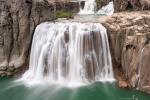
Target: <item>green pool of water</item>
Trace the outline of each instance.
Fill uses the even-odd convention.
[[[40,86],[28,87],[22,84],[23,83],[17,83],[13,81],[15,80],[8,78],[0,78],[0,100],[150,100],[150,95],[134,90],[128,90],[119,88],[114,84],[116,83],[102,83],[98,82],[87,86],[84,86],[76,88],[70,88],[54,85],[56,86],[48,85]]]

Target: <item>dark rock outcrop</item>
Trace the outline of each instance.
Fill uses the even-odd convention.
[[[131,11],[144,10],[150,10],[150,0],[114,0],[115,10],[116,12],[121,11],[126,11],[127,10]]]

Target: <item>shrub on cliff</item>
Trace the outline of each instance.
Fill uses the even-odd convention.
[[[58,11],[56,11],[56,18],[71,18],[73,15],[74,14],[70,11],[60,10]]]

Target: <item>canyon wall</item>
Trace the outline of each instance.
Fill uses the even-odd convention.
[[[129,12],[117,13],[110,17],[107,17],[103,23],[103,24],[107,29],[110,41],[110,45],[112,53],[114,68],[115,70],[115,68],[119,69],[122,68],[124,74],[131,87],[139,88],[141,90],[146,91],[150,91],[150,73],[149,75],[150,67],[150,12],[148,11],[142,12]]]

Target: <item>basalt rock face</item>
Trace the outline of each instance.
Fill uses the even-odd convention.
[[[30,42],[30,36],[29,32],[30,30],[29,21],[30,21],[29,19],[31,4],[26,3],[26,1],[24,0],[10,0],[12,1],[6,0],[0,0],[1,5],[0,12],[0,17],[1,15],[0,22],[0,33],[1,37],[0,39],[1,43],[0,52],[0,66],[1,72],[0,70],[1,75],[6,75],[4,74],[10,75],[11,73],[9,72],[14,71],[15,71],[15,68],[19,68],[18,67],[23,65],[25,61],[27,54]]]
[[[63,2],[48,0],[0,0],[0,58],[0,75],[3,76],[7,75],[11,75],[19,69],[19,71],[27,65],[28,63],[29,50],[31,45],[33,32],[35,28],[39,23],[50,20],[54,20],[56,18],[55,13],[56,11],[64,9],[65,10],[69,10],[74,12],[78,12],[78,3],[68,3],[67,1]],[[112,16],[103,18],[103,24],[107,29],[109,38],[114,67],[120,70],[116,74],[121,70],[125,75],[124,77],[126,78],[131,86],[150,93],[150,72],[149,74],[150,68],[150,12],[146,12],[142,11],[144,12],[139,12],[117,13]],[[144,10],[142,9],[149,10],[149,0],[114,0],[115,7],[116,11],[124,11],[131,7],[134,10]],[[99,4],[100,6],[105,5],[110,1],[106,0],[104,2]],[[123,83],[126,88],[127,84],[121,79],[119,79],[120,83]]]
[[[40,23],[49,20],[54,20],[55,18],[55,13],[57,10],[68,9],[72,11],[77,12],[77,3],[76,3],[56,2],[51,0],[0,0],[0,47],[0,75],[3,76],[12,75],[15,71],[16,73],[18,69],[23,68],[22,66],[25,66],[28,62],[29,50],[31,43],[32,35],[34,28]]]
[[[150,0],[114,0],[115,10],[116,12],[120,11],[118,12],[122,11],[129,10],[131,11],[132,9],[132,11],[143,10],[150,10]]]
[[[115,12],[128,11],[126,10],[130,11],[134,11],[145,10],[150,10],[150,0],[96,0],[97,2],[97,9],[99,9],[103,6],[107,5],[109,2],[113,1],[114,3]]]
[[[110,41],[110,46],[111,48],[114,65],[114,67],[117,67],[117,69],[122,69],[125,76],[131,86],[135,88],[138,88],[143,91],[150,92],[150,73],[149,75],[150,67],[150,22],[150,12],[132,12],[124,13],[126,12],[122,13],[118,13],[106,19],[106,21],[102,24],[107,28]],[[118,80],[121,81],[123,80]]]

